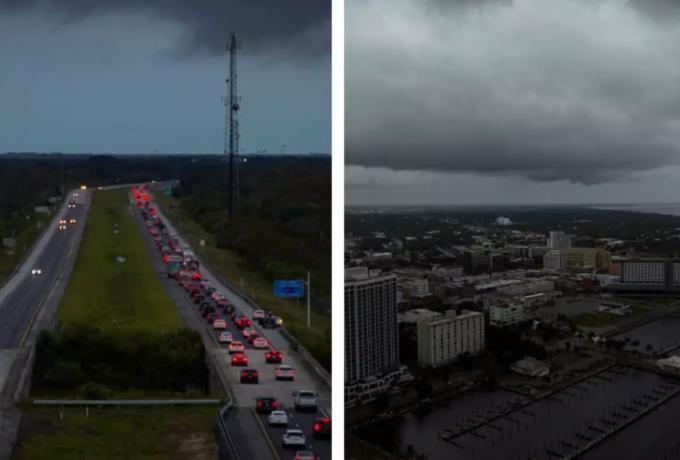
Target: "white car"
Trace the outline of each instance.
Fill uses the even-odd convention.
[[[231,343],[233,340],[233,336],[231,332],[227,331],[224,331],[220,333],[218,340],[221,343]]]
[[[283,447],[286,448],[300,447],[304,448],[306,445],[306,439],[301,429],[287,429],[283,435],[282,438]]]
[[[258,309],[253,311],[253,320],[261,319],[265,317],[265,313],[264,310]]]
[[[257,337],[253,342],[253,347],[257,349],[265,349],[269,348],[269,343],[267,339],[263,337]]]
[[[317,408],[317,396],[316,392],[309,390],[301,390],[295,394],[295,409],[301,412],[306,411],[316,412]]]
[[[294,380],[295,372],[292,366],[285,364],[281,364],[275,371],[275,380]]]
[[[36,275],[41,275],[42,273],[41,269],[39,268],[35,268],[31,270],[31,274],[35,276]]]
[[[228,349],[229,354],[232,354],[245,351],[245,348],[242,342],[234,340],[229,344]]]
[[[282,410],[274,410],[269,414],[268,421],[270,426],[287,426],[289,421],[288,420],[288,416],[286,412]]]
[[[242,332],[242,334],[244,338],[248,338],[251,334],[255,334],[258,332],[252,327],[245,327]]]
[[[213,322],[213,329],[217,330],[221,330],[226,329],[227,325],[226,326],[226,321],[223,319],[218,319]]]

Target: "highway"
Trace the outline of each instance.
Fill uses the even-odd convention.
[[[89,192],[79,190],[76,197],[67,198],[65,205],[58,212],[56,217],[51,221],[34,248],[17,273],[0,289],[0,349],[11,349],[21,347],[38,309],[57,281],[64,261],[77,247],[78,226],[84,225],[86,209],[84,205],[89,198]],[[59,230],[59,219],[66,219],[66,229]],[[75,209],[65,206],[71,198],[76,204]],[[40,270],[40,274],[33,274],[32,270]],[[76,223],[68,223],[74,218]]]
[[[39,330],[52,324],[53,317],[70,275],[70,268],[76,257],[78,244],[81,237],[90,199],[90,192],[77,190],[69,193],[64,203],[38,238],[26,257],[0,288],[0,459],[9,458],[17,433],[21,418],[20,411],[13,406],[17,389],[23,377],[30,350]],[[59,228],[61,219],[66,219],[66,226],[63,230]],[[70,200],[75,202],[76,207],[67,207]],[[41,273],[36,275],[31,272],[38,268]],[[75,219],[75,223],[70,223],[71,219]],[[78,193],[74,198],[71,193]]]
[[[289,382],[276,381],[274,375],[277,365],[265,363],[265,350],[256,350],[244,340],[249,361],[247,368],[257,369],[259,376],[259,384],[240,384],[241,367],[233,367],[226,346],[220,345],[217,340],[219,333],[213,330],[200,315],[188,296],[175,280],[167,278],[160,255],[140,215],[139,226],[151,254],[155,267],[163,285],[175,303],[185,323],[201,332],[209,355],[213,358],[231,393],[242,424],[254,427],[260,431],[260,437],[253,433],[239,438],[237,442],[249,445],[249,449],[265,446],[273,447],[277,459],[290,459],[294,457],[295,450],[286,451],[282,447],[283,428],[273,428],[268,426],[266,414],[258,417],[253,410],[257,397],[275,397],[284,410],[288,412],[290,421],[289,428],[300,428],[304,431],[307,442],[307,448],[325,460],[331,459],[331,440],[314,440],[312,433],[313,422],[322,412],[301,414],[294,410],[294,392],[303,389],[313,390],[318,393],[319,408],[327,411],[330,406],[330,389],[319,376],[312,372],[297,353],[290,349],[288,342],[278,330],[264,329],[254,325],[260,335],[266,337],[272,346],[284,354],[283,363],[292,365],[296,372],[295,381]],[[252,318],[253,308],[229,288],[219,281],[198,256],[201,263],[201,272],[211,285],[226,296],[242,314]],[[166,216],[161,213],[156,204],[151,202],[171,234],[177,235],[182,242],[188,246]],[[226,318],[228,329],[236,339],[243,341],[241,332],[233,323],[230,318]],[[253,458],[266,458],[264,453]]]

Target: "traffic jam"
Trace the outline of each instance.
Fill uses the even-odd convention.
[[[170,232],[152,205],[148,185],[132,186],[132,193],[142,218],[161,255],[168,277],[174,279],[184,290],[197,312],[215,336],[219,344],[228,351],[228,365],[240,369],[240,383],[244,385],[257,385],[262,377],[255,364],[271,366],[276,383],[291,384],[291,391],[294,396],[294,408],[286,407],[273,396],[262,396],[253,401],[255,411],[259,416],[276,450],[287,458],[303,460],[317,460],[322,458],[311,448],[316,441],[326,441],[328,445],[324,452],[330,452],[331,418],[325,411],[318,408],[317,393],[311,390],[294,388],[295,368],[286,362],[283,353],[271,346],[267,338],[259,334],[254,324],[263,329],[275,329],[282,326],[283,320],[271,312],[258,309],[249,317],[238,309],[225,295],[221,293],[202,275],[199,262],[191,249]],[[305,431],[297,422],[311,416],[311,436],[306,436]]]

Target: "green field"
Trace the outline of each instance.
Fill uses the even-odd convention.
[[[154,271],[137,225],[133,219],[133,211],[128,202],[128,189],[108,191],[98,191],[94,194],[82,242],[71,279],[59,308],[58,315],[62,328],[78,324],[91,326],[106,330],[162,332],[176,330],[183,325],[173,304],[162,287]],[[122,263],[116,260],[120,255],[126,260]]]
[[[52,216],[40,213],[32,213],[31,222],[25,229],[16,235],[16,248],[13,254],[8,254],[0,249],[0,282],[6,279],[10,274],[41,233],[45,225],[47,225]]]
[[[155,460],[213,459],[217,457],[213,429],[216,406],[173,407],[91,409],[87,418],[83,408],[65,410],[62,422],[58,409],[27,408],[24,413],[23,430],[20,446],[15,450],[12,460],[69,460],[73,459],[124,460],[138,459]]]
[[[648,311],[647,308],[637,306],[633,306],[631,314],[623,316],[601,312],[595,312],[582,314],[574,317],[573,320],[576,325],[580,326],[593,328],[604,327],[619,321],[633,318]]]
[[[246,260],[229,250],[216,248],[213,235],[188,218],[175,199],[157,193],[154,197],[164,212],[179,228],[194,250],[202,256],[218,271],[221,276],[243,292],[264,308],[272,311],[283,318],[285,328],[293,335],[325,366],[330,370],[331,356],[331,316],[312,309],[311,316],[312,328],[307,328],[306,304],[302,298],[299,307],[295,300],[285,300],[274,297],[272,284],[250,268]],[[205,246],[201,248],[199,241],[205,240]],[[311,284],[314,289],[314,280],[312,276]]]

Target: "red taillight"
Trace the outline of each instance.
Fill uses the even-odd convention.
[[[257,407],[262,407],[263,405],[263,400],[262,402],[261,400],[257,402]]]
[[[278,404],[277,401],[273,401],[272,403],[272,407],[275,409],[278,408]]]
[[[313,426],[314,433],[315,432],[319,432],[320,430],[320,424],[316,422],[315,422]]]

